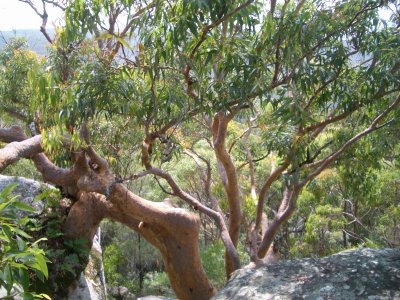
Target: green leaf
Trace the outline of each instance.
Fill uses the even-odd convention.
[[[17,237],[17,242],[18,248],[20,251],[24,251],[26,248],[26,244],[18,235]]]
[[[95,39],[98,40],[109,39],[113,37],[113,35],[107,32],[105,32],[101,34]]]
[[[35,257],[36,262],[38,267],[37,270],[41,271],[47,280],[48,276],[48,270],[45,258],[42,254],[36,254]],[[35,265],[36,267],[36,264]]]
[[[34,299],[34,297],[31,293],[27,292],[26,291],[23,295],[23,300],[30,300]]]
[[[28,267],[25,265],[21,263],[11,262],[9,265],[13,267],[13,268],[22,269],[28,270]]]
[[[125,40],[123,38],[117,37],[116,36],[116,40],[120,43],[125,47],[131,50],[132,50],[132,48],[130,44]]]
[[[27,270],[28,269],[23,268],[19,268],[19,271],[18,269],[20,279],[19,281],[21,284],[24,290],[25,291],[29,289],[29,274]]]
[[[6,207],[14,201],[11,199],[9,200],[4,202],[0,204],[0,212],[5,210]]]
[[[14,184],[11,184],[7,186],[2,190],[0,194],[0,198],[5,198],[16,188],[17,184],[16,183],[12,183]]]
[[[10,228],[10,230],[21,236],[29,239],[33,237],[31,236],[22,230],[18,228],[12,227],[14,228]]]
[[[35,296],[40,299],[41,297],[41,299],[45,298],[43,299],[53,300],[46,294],[42,293]]]
[[[13,205],[19,209],[25,211],[34,213],[35,212],[37,211],[34,208],[27,204],[22,202],[16,201],[15,201]]]
[[[14,280],[12,274],[11,267],[8,265],[7,265],[4,270],[3,274],[3,278],[5,282],[5,289],[6,289],[9,294],[13,286],[14,282]]]
[[[45,277],[44,279],[43,273],[35,268],[34,271],[35,269],[35,273],[37,277],[38,277],[41,282],[45,282]]]
[[[10,243],[12,239],[12,236],[11,227],[7,225],[3,224],[2,223],[2,228],[4,233],[5,233],[4,237],[6,241]]]

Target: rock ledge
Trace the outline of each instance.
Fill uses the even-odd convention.
[[[400,299],[400,249],[383,249],[377,250],[364,248],[356,250],[347,250],[331,256],[319,259],[310,258],[285,261],[255,269],[242,269],[235,272],[227,285],[212,299],[216,300],[229,299],[298,299],[366,299],[370,300],[387,299]]]

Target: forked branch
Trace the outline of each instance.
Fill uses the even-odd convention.
[[[150,155],[149,150],[150,146],[154,141],[157,135],[150,134],[144,139],[142,146],[142,161],[146,169],[149,173],[164,179],[172,189],[174,195],[178,197],[189,204],[195,209],[203,213],[208,216],[214,220],[221,233],[221,238],[225,246],[227,254],[230,258],[232,262],[232,266],[233,270],[230,271],[228,275],[232,272],[240,267],[240,262],[238,254],[234,245],[231,238],[227,228],[222,214],[206,206],[199,201],[194,197],[182,190],[170,174],[161,169],[153,167],[150,160]]]
[[[354,136],[346,142],[337,150],[333,152],[329,155],[323,159],[319,161],[312,164],[308,165],[309,168],[317,168],[308,175],[305,179],[301,181],[300,185],[303,186],[322,172],[326,167],[340,156],[351,146],[356,142],[366,135],[378,129],[382,128],[385,124],[379,126],[379,123],[392,111],[399,105],[400,101],[400,96],[398,96],[396,100],[385,110],[380,114],[371,122],[370,126],[361,132]]]

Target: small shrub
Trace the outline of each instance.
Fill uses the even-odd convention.
[[[30,235],[34,228],[28,226],[31,220],[29,216],[21,216],[20,211],[31,213],[36,212],[32,207],[22,202],[17,201],[18,196],[11,195],[11,193],[17,185],[13,184],[8,186],[0,192],[0,287],[4,287],[9,297],[22,296],[24,300],[27,299],[43,298],[50,299],[46,294],[35,293],[31,285],[31,280],[32,276],[37,277],[40,281],[44,282],[48,277],[47,259],[44,252],[39,246],[40,242],[47,239],[43,238],[33,241],[33,237]]]

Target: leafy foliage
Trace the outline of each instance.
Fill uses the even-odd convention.
[[[126,286],[134,295],[159,294],[170,290],[168,279],[165,273],[163,272],[162,259],[153,247],[137,234],[124,226],[116,223],[107,221],[102,223],[102,242],[104,271],[108,287]],[[149,281],[153,276],[155,281]]]
[[[399,64],[400,37],[396,25],[380,19],[379,10],[396,2],[375,0],[335,1],[312,0],[308,1],[132,1],[81,0],[65,2],[65,26],[58,29],[48,57],[42,61],[23,48],[21,41],[16,41],[1,55],[0,96],[5,99],[4,113],[12,115],[9,109],[15,98],[28,100],[16,103],[17,112],[34,121],[42,136],[44,149],[53,161],[64,167],[71,166],[70,154],[85,144],[78,135],[82,125],[88,123],[93,148],[109,161],[113,172],[141,197],[160,202],[168,193],[174,204],[189,208],[166,183],[149,171],[149,164],[171,176],[183,191],[188,192],[204,206],[216,210],[215,198],[228,225],[234,214],[231,202],[234,189],[244,215],[244,223],[250,227],[264,212],[272,223],[282,215],[285,191],[293,192],[292,207],[297,204],[298,209],[288,226],[284,226],[275,241],[287,256],[325,255],[342,249],[362,245],[398,245],[398,183],[399,143],[398,93],[400,89]],[[161,270],[144,270],[143,260],[152,261],[153,249],[144,246],[139,238],[106,224],[115,239],[109,236],[106,244],[106,273],[111,283],[129,285],[128,279],[134,281],[129,287],[135,291],[147,285],[154,291],[167,280]],[[218,241],[218,230],[210,218],[199,212],[203,242],[202,257],[204,266],[215,285],[221,287],[223,280],[222,244]],[[82,245],[64,241],[59,229],[61,224],[49,213],[47,233],[63,245],[80,252]],[[219,139],[214,132],[217,117],[229,119],[224,138],[225,167],[216,153]],[[80,254],[60,251],[53,257],[66,256],[62,271],[72,275],[81,260]],[[228,189],[227,172],[237,177],[238,186]],[[255,185],[260,195],[257,204],[251,192]],[[239,246],[247,237],[247,228],[241,231]],[[145,159],[146,145],[150,161]],[[134,249],[135,254],[127,258]]]
[[[34,209],[26,204],[18,201],[18,197],[11,194],[16,185],[12,185],[0,191],[0,199],[1,259],[1,276],[0,283],[12,296],[23,295],[27,299],[62,295],[72,282],[79,276],[88,257],[87,241],[80,239],[72,240],[65,238],[63,231],[66,213],[68,209],[68,201],[62,198],[58,190],[52,189],[47,189],[35,197],[35,201],[42,201],[45,205],[42,213],[33,215]]]
[[[144,290],[141,292],[145,295],[151,294],[154,295],[162,295],[167,297],[171,297],[175,296],[170,286],[168,277],[167,273],[163,272],[151,272],[146,274],[146,276],[144,280]]]
[[[214,243],[209,245],[201,250],[201,257],[204,268],[209,278],[214,285],[217,289],[221,288],[225,285],[226,281],[226,274],[224,265],[225,263],[224,258],[221,254],[224,250],[224,244],[219,240]],[[238,250],[243,266],[249,262],[249,257],[244,248],[242,244],[238,244]]]
[[[0,55],[0,83],[0,94],[2,98],[1,105],[1,109],[3,113],[5,112],[18,119],[23,119],[29,117],[31,110],[31,103],[26,100],[33,95],[30,87],[27,83],[27,78],[28,74],[31,70],[36,69],[41,65],[41,61],[35,52],[27,49],[27,44],[25,38],[13,38],[3,49]],[[7,114],[3,114],[3,116],[7,119]]]
[[[63,228],[65,223],[65,219],[71,204],[69,200],[62,197],[59,191],[55,189],[48,189],[35,197],[35,201],[42,201],[46,203],[45,209],[42,214],[38,217],[38,221],[41,226],[41,230],[35,233],[38,236],[47,236],[47,242],[43,244],[43,248],[51,264],[49,265],[50,279],[43,284],[40,282],[35,282],[35,289],[45,292],[50,295],[64,296],[71,283],[79,277],[87,262],[89,251],[87,241],[83,239],[69,239],[64,235]]]
[[[51,299],[45,294],[41,293],[39,294],[35,293],[31,285],[31,281],[32,273],[36,275],[42,282],[49,278],[47,264],[49,262],[45,255],[44,250],[39,247],[39,243],[46,240],[46,238],[41,238],[33,242],[30,233],[36,230],[31,224],[32,220],[28,215],[22,216],[21,212],[35,213],[35,211],[32,207],[22,202],[17,201],[18,197],[11,194],[16,185],[9,185],[0,192],[0,269],[0,287],[4,287],[8,296],[12,297],[21,296],[25,299],[37,299],[42,298]]]

